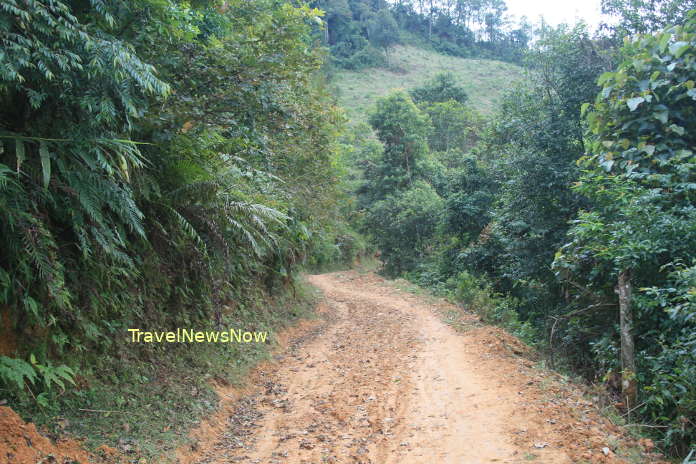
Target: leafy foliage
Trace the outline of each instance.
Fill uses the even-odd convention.
[[[388,196],[372,205],[365,222],[375,238],[375,242],[379,249],[384,262],[385,272],[390,275],[398,275],[415,268],[416,264],[425,256],[432,243],[432,239],[440,219],[443,207],[442,200],[430,184],[419,179],[409,188],[397,195]]]
[[[457,103],[462,104],[466,102],[468,97],[464,89],[457,84],[453,74],[449,73],[440,73],[420,87],[412,90],[410,94],[415,103],[443,103],[451,100]]]
[[[4,356],[0,356],[0,377],[5,385],[16,387],[17,389],[21,390],[25,388],[25,381],[32,384],[35,382],[37,375],[32,365],[20,359],[14,358],[9,358]]]
[[[0,254],[0,308],[9,308],[9,330],[19,343],[2,360],[2,378],[14,401],[21,401],[25,385],[42,383],[36,401],[44,408],[53,389],[67,387],[88,352],[111,356],[120,350],[125,327],[209,326],[221,321],[223,304],[245,301],[259,289],[274,295],[294,288],[294,273],[312,254],[343,243],[355,235],[341,219],[342,167],[337,142],[344,118],[331,102],[319,71],[325,54],[314,43],[312,33],[322,13],[314,8],[272,0],[241,2],[147,0],[140,2],[65,1],[8,1],[0,4],[0,232],[5,242]],[[361,248],[358,240],[351,246],[343,246],[326,260],[350,260]],[[37,357],[29,363],[22,361],[31,352]],[[70,367],[55,362],[64,358]]]
[[[377,12],[374,17],[368,25],[368,35],[371,41],[375,46],[384,49],[387,59],[389,55],[388,51],[390,47],[399,42],[399,28],[393,16],[389,10],[384,9]]]
[[[646,36],[629,43],[624,50],[627,59],[616,72],[603,74],[598,81],[604,88],[587,118],[591,130],[596,135],[591,149],[595,156],[590,162],[595,161],[611,173],[624,173],[650,187],[677,189],[677,193],[693,198],[695,169],[692,149],[696,144],[693,133],[687,130],[696,113],[693,103],[696,99],[694,76],[696,57],[696,35],[690,28],[690,22],[683,27],[677,26],[653,36]]]
[[[469,261],[469,266],[492,280],[497,291],[509,292],[523,301],[519,308],[527,318],[543,325],[550,311],[565,303],[562,290],[557,284],[550,269],[555,250],[564,243],[567,223],[583,203],[583,198],[569,189],[580,173],[575,162],[584,152],[580,114],[580,103],[595,96],[598,89],[592,79],[606,67],[606,59],[598,44],[592,41],[582,25],[572,29],[564,27],[547,31],[546,35],[530,53],[529,61],[534,73],[529,83],[510,92],[503,104],[502,111],[479,148],[483,157],[489,159],[487,173],[496,183],[496,200],[488,206],[490,212],[485,239],[473,241],[462,252],[462,261]]]
[[[512,61],[518,61],[531,38],[531,27],[524,20],[516,25],[510,25],[504,16],[507,8],[503,0],[460,0],[456,2],[434,1],[429,2],[401,1],[394,5],[366,0],[316,0],[311,4],[326,11],[325,26],[323,33],[325,42],[330,48],[334,63],[346,69],[358,69],[385,64],[378,50],[383,49],[388,58],[389,47],[401,40],[410,38],[426,44],[441,53],[464,57],[478,56],[491,57]]]
[[[60,389],[61,393],[65,392],[66,382],[75,386],[74,378],[76,374],[71,368],[65,365],[54,366],[50,361],[40,364],[32,353],[28,362],[21,359],[0,356],[0,386],[10,392],[19,392],[21,397],[28,391],[37,405],[44,408],[53,406],[51,398],[55,398],[55,390],[54,385]]]
[[[559,252],[554,265],[563,279],[580,283],[585,289],[577,298],[592,296],[611,300],[611,282],[617,274],[627,269],[631,271],[636,284],[644,289],[635,303],[637,318],[635,332],[639,357],[643,361],[636,376],[642,387],[643,412],[660,424],[668,424],[667,444],[678,448],[694,438],[693,392],[687,387],[693,379],[693,351],[688,334],[693,332],[690,310],[691,271],[682,264],[696,260],[696,209],[694,155],[696,144],[684,128],[693,127],[696,117],[689,84],[696,76],[695,57],[696,17],[682,25],[669,28],[655,35],[638,37],[623,48],[623,61],[616,72],[604,74],[598,79],[603,88],[587,115],[593,154],[582,159],[586,172],[574,188],[592,200],[592,209],[580,212],[575,225],[568,233],[569,241]]]
[[[383,199],[388,193],[401,191],[412,185],[416,180],[428,178],[429,172],[427,136],[430,129],[430,122],[428,116],[420,111],[405,92],[396,92],[378,101],[376,109],[370,118],[370,123],[384,146],[383,154],[376,164],[365,174],[368,183],[362,191],[368,196],[368,202]]]
[[[401,275],[448,295],[492,322],[502,324],[545,351],[553,366],[573,369],[595,382],[605,382],[621,372],[630,382],[620,387],[627,392],[636,381],[638,398],[629,412],[650,425],[666,451],[679,456],[694,439],[694,367],[693,268],[696,257],[695,144],[693,137],[696,70],[695,13],[685,15],[675,3],[660,2],[669,12],[636,10],[641,18],[655,14],[655,25],[686,17],[685,22],[656,33],[626,39],[622,50],[613,47],[626,33],[620,27],[601,37],[591,37],[584,25],[542,29],[540,40],[527,52],[528,82],[509,91],[498,115],[485,126],[465,105],[466,96],[446,74],[410,93],[419,110],[430,122],[416,126],[414,112],[403,95],[395,94],[380,102],[371,120],[385,149],[381,159],[378,146],[366,151],[360,200],[366,209],[365,228],[381,251],[386,273]],[[396,163],[384,163],[395,154],[402,155],[420,152],[423,167],[413,188],[407,181],[393,182]],[[612,2],[628,22],[635,20],[625,8],[642,2]],[[627,341],[635,340],[635,362],[626,366]],[[416,146],[396,130],[403,126],[419,136]],[[626,289],[626,282],[635,289],[632,299],[619,299],[616,290]],[[412,227],[411,218],[417,218],[422,230]],[[431,214],[416,207],[416,198]],[[607,382],[611,395],[619,392]]]
[[[650,1],[640,0],[602,0],[601,4],[603,13],[611,15],[620,20],[614,27],[620,36],[638,33],[652,33],[671,25],[682,23],[686,19],[688,12],[696,7],[696,3],[691,0],[654,0]]]

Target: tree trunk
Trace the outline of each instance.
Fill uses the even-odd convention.
[[[432,38],[432,33],[433,13],[433,0],[430,0],[429,24],[428,37],[429,40],[433,39]]]
[[[633,322],[632,299],[631,270],[623,270],[618,277],[618,287],[620,319],[621,355],[622,377],[622,393],[627,409],[634,407],[636,403],[637,389],[635,377],[635,362],[634,343],[632,331]]]

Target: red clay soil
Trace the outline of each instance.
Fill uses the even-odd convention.
[[[26,424],[10,407],[0,407],[0,464],[35,464],[39,463],[64,464],[71,464],[75,463],[86,464],[94,461],[77,440],[61,440],[55,443],[39,433],[34,424]]]

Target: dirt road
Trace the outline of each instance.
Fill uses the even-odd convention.
[[[256,372],[259,387],[242,397],[227,416],[226,430],[220,436],[211,436],[192,463],[372,463],[376,464],[443,463],[469,464],[538,462],[542,463],[625,462],[614,455],[621,442],[618,431],[597,416],[591,404],[548,378],[548,374],[532,367],[532,362],[518,355],[526,351],[524,346],[501,330],[481,325],[474,316],[463,316],[464,330],[456,331],[442,321],[442,315],[455,309],[398,290],[375,275],[349,272],[310,276],[310,282],[323,291],[325,298],[321,308],[323,322],[314,326],[274,361]]]

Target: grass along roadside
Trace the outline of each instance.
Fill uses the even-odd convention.
[[[250,368],[268,357],[275,345],[278,331],[300,320],[314,317],[316,291],[303,281],[296,284],[297,296],[293,298],[291,290],[273,298],[258,288],[247,302],[228,309],[219,326],[195,327],[196,330],[225,330],[229,328],[240,328],[246,331],[269,331],[268,343],[164,343],[130,344],[130,334],[125,333],[118,352],[106,357],[86,354],[82,364],[91,368],[78,374],[76,387],[69,388],[49,409],[26,404],[17,411],[27,422],[33,422],[54,439],[67,434],[84,440],[83,445],[98,456],[109,458],[110,454],[120,454],[130,462],[175,462],[175,450],[190,441],[189,432],[201,419],[212,414],[218,406],[219,399],[214,390],[214,384],[243,385]],[[167,330],[163,328],[147,328],[151,330]]]

